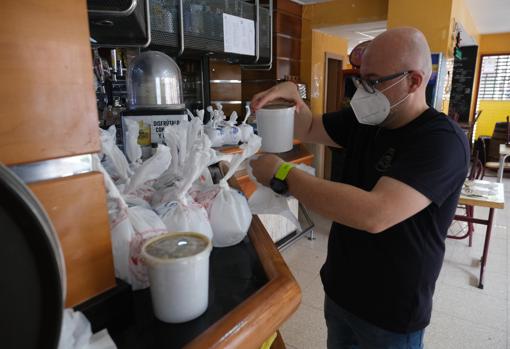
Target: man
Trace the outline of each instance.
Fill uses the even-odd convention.
[[[414,28],[398,28],[386,31],[371,42],[363,55],[359,79],[355,79],[357,90],[351,101],[351,108],[315,117],[300,98],[294,83],[286,82],[253,96],[252,107],[255,111],[271,101],[284,99],[296,103],[295,136],[305,142],[345,147],[346,156],[342,183],[327,181],[309,175],[284,163],[276,155],[264,155],[251,162],[254,175],[259,182],[281,192],[287,191],[310,209],[333,221],[329,238],[327,259],[320,272],[326,295],[324,310],[328,332],[328,348],[422,348],[424,329],[430,322],[433,294],[444,256],[446,234],[455,212],[462,185],[468,170],[469,154],[467,140],[460,128],[443,114],[426,105],[426,86],[431,74],[431,54],[424,35]]]

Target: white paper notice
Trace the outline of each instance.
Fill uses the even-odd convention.
[[[237,53],[247,55],[255,55],[255,25],[253,20],[243,18],[226,14],[223,14],[224,49],[225,52]]]

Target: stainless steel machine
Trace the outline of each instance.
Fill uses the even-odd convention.
[[[128,94],[127,109],[121,113],[123,132],[125,128],[125,120],[129,119],[137,121],[140,127],[140,134],[138,142],[142,147],[142,157],[150,156],[151,144],[164,142],[163,131],[166,126],[178,125],[182,121],[188,119],[183,98],[181,71],[175,61],[164,53],[157,51],[146,51],[134,58],[129,65],[127,72],[127,90]]]

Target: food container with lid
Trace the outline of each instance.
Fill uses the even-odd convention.
[[[211,240],[202,234],[190,232],[184,233],[167,233],[154,238],[146,242],[142,248],[142,258],[148,269],[153,307],[155,316],[162,321],[170,323],[180,323],[189,321],[198,317],[204,313],[208,306],[209,272],[209,258],[212,247]]]

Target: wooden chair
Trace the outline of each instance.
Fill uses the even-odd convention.
[[[479,138],[475,143],[475,145],[473,148],[473,153],[471,161],[471,165],[470,169],[467,180],[483,179],[485,173],[485,169],[482,161],[480,157],[483,154],[485,146],[483,140]],[[471,222],[467,222],[467,232],[463,235],[452,234],[448,234],[447,237],[453,239],[460,240],[468,237],[468,243],[470,248],[472,245],[472,237],[474,230],[474,224]],[[474,206],[466,205],[460,205],[456,208],[465,210],[465,216],[473,218],[474,216]],[[455,221],[451,224],[461,225],[461,222]]]
[[[474,142],[473,138],[475,133],[475,130],[477,123],[480,118],[483,111],[484,110],[478,110],[474,116],[473,120],[469,124],[467,135],[470,146],[472,146],[473,142]]]
[[[490,140],[486,155],[486,159],[491,161],[486,161],[484,164],[486,168],[494,171],[498,171],[499,167],[499,148],[500,144],[510,144],[510,116],[506,116],[506,122],[500,122],[496,123],[493,133]],[[510,171],[510,163],[505,163],[504,167],[504,171]]]

